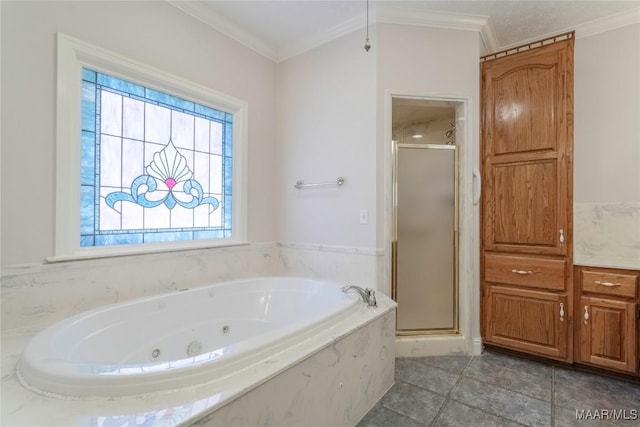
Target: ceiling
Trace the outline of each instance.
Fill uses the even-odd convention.
[[[579,38],[579,27],[592,32],[640,21],[640,0],[619,0],[537,1],[507,0],[497,1],[465,0],[433,1],[429,0],[387,1],[370,0],[369,22],[401,23],[463,29],[480,31],[486,54],[538,39],[545,36],[576,29]],[[196,0],[190,1],[166,0],[171,4],[273,60],[279,61],[303,52],[342,35],[366,27],[366,0],[270,0],[252,1]]]

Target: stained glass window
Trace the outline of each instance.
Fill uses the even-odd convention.
[[[80,247],[139,244],[155,242],[229,238],[232,234],[232,166],[233,114],[222,111],[86,68],[82,69],[82,110]]]

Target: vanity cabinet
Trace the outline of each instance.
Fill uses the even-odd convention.
[[[575,267],[575,273],[577,294],[576,325],[578,330],[576,346],[577,351],[576,362],[634,374],[638,374],[638,286],[640,271],[586,267]]]
[[[486,253],[484,257],[484,308],[485,342],[509,348],[563,360],[567,359],[569,347],[569,297],[566,291],[566,262],[562,259],[540,256]]]

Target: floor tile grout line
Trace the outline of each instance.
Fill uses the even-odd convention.
[[[494,387],[529,398],[545,403],[551,404],[551,397],[549,401],[547,401],[539,398],[530,394],[526,394],[519,391],[515,391],[504,387],[498,384],[487,381],[476,377],[464,375],[466,368],[465,366],[465,370],[460,374],[471,380],[490,386]],[[547,366],[553,369],[554,364],[549,364],[531,361],[530,362],[536,363],[542,366]],[[509,367],[504,368],[512,371],[516,372],[519,370]],[[526,361],[528,359],[521,359]]]
[[[377,402],[382,409],[412,422],[425,426],[435,426],[439,421],[443,421],[450,417],[442,418],[446,407],[452,405],[460,405],[519,426],[526,425],[518,421],[492,412],[482,407],[478,407],[464,400],[460,400],[453,396],[453,390],[460,386],[462,380],[469,380],[497,388],[505,392],[514,393],[548,404],[550,412],[549,424],[542,422],[553,427],[563,425],[565,415],[564,410],[573,410],[563,403],[563,392],[565,367],[552,363],[540,363],[540,370],[548,366],[547,377],[550,381],[549,395],[545,395],[544,400],[506,388],[500,385],[479,380],[468,374],[475,372],[472,365],[482,357],[478,356],[469,356],[467,360],[463,362],[464,366],[454,372],[440,367],[437,363],[433,364],[417,360],[415,360],[431,370],[446,372],[456,378],[451,387],[446,393],[439,393],[412,382],[406,382],[396,378],[395,383],[410,385],[415,388],[424,390],[439,396],[444,399],[429,421],[425,420],[424,424],[408,415],[385,406]],[[603,380],[618,382],[619,378],[597,377]],[[569,374],[577,374],[576,369],[568,369]],[[455,412],[448,415],[455,418]],[[629,384],[629,381],[621,381],[625,384]],[[516,370],[510,366],[509,370]]]
[[[552,365],[551,386],[551,394],[550,398],[551,404],[551,417],[550,422],[552,427],[556,426],[555,425],[555,367],[556,366]]]
[[[475,410],[491,416],[508,422],[514,424],[519,425],[525,427],[530,427],[520,422],[491,412],[481,407],[475,406],[466,402],[460,401],[454,398],[450,399],[450,400],[464,406],[466,406]]]
[[[551,396],[549,401],[543,400],[533,396],[519,392],[508,389],[496,384],[478,379],[475,377],[464,375],[467,369],[473,360],[476,356],[472,356],[471,360],[469,362],[460,375],[461,378],[464,377],[473,381],[476,381],[482,384],[497,388],[504,391],[521,395],[522,396],[550,405],[550,414],[552,410],[552,405]],[[517,424],[524,425],[516,420],[492,413],[487,411],[482,408],[476,407],[467,403],[456,401],[458,400],[452,399],[457,402],[481,411],[500,418]],[[533,363],[538,363],[542,366],[549,366],[551,369],[552,376],[551,380],[553,380],[553,364],[548,364],[536,362]],[[516,371],[515,369],[508,367],[509,370]]]
[[[469,366],[471,362],[475,356],[471,356],[465,366],[457,375],[456,381],[449,391],[445,397],[445,400],[442,404],[429,426],[434,426],[437,421],[440,417],[444,409],[447,404],[451,399],[451,394],[457,385],[461,380],[464,372]]]
[[[460,401],[450,397],[451,393],[458,383],[460,381],[465,377],[470,379],[475,380],[474,378],[470,377],[466,377],[464,374],[471,364],[473,360],[477,356],[472,356],[469,360],[464,368],[460,372],[458,375],[458,379],[447,395],[446,399],[442,406],[441,410],[435,416],[431,426],[433,426],[440,416],[441,412],[444,407],[449,401],[453,401],[457,403],[468,407],[484,413],[491,416],[520,425],[525,426],[525,425],[515,420],[499,415],[490,412],[482,408],[471,405],[469,403]],[[482,382],[485,384],[491,385],[508,391],[509,390],[497,386],[493,384]]]
[[[428,389],[416,384],[400,380],[394,378],[394,384],[401,383],[406,384],[411,386],[428,392],[445,398],[446,400],[446,396]],[[422,424],[417,420],[409,416],[398,411],[388,407],[381,403],[382,397],[376,404],[380,404],[383,408],[396,414],[409,419],[418,424]],[[422,425],[427,425],[426,423]],[[443,405],[444,407],[444,402]]]
[[[406,418],[414,422],[415,423],[420,424],[418,421],[407,415],[397,411],[391,408],[387,407],[382,404],[379,405],[384,409],[404,418]],[[378,403],[377,401],[376,406]]]

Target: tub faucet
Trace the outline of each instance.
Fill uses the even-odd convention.
[[[375,295],[375,290],[367,288],[366,289],[356,286],[352,285],[350,286],[346,286],[341,289],[345,293],[351,290],[357,291],[361,296],[364,302],[371,306],[377,307],[377,303]]]

